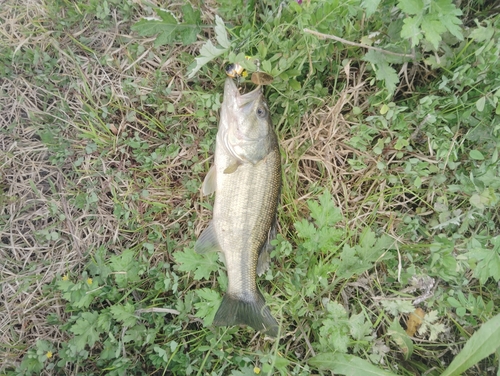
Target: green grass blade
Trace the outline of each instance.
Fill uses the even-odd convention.
[[[469,368],[494,352],[500,347],[500,313],[482,325],[480,329],[472,335],[461,351],[455,358],[442,375],[443,376],[448,376],[459,375]]]
[[[322,353],[310,359],[308,363],[312,366],[331,371],[337,374],[349,376],[396,376],[395,374],[378,368],[367,361],[355,356],[345,354],[333,353]]]

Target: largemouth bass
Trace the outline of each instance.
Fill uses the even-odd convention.
[[[213,213],[213,219],[200,236],[195,246],[196,252],[218,251],[223,252],[228,276],[228,288],[214,319],[214,324],[219,326],[245,324],[272,336],[278,335],[278,325],[256,284],[256,275],[264,272],[269,263],[270,241],[275,234],[276,214],[281,185],[281,165],[278,141],[272,125],[268,106],[260,86],[252,92],[240,94],[232,79],[226,78],[215,152],[215,162],[205,178],[202,189],[204,195],[216,192]]]

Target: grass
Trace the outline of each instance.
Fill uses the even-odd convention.
[[[384,31],[377,45],[400,53],[409,50],[411,41],[392,29],[412,14],[403,9],[392,25],[390,12],[399,2],[383,0],[375,14],[359,2],[293,2],[281,8],[266,2],[246,6],[224,1],[201,4],[198,23],[211,26],[219,14],[230,28],[231,48],[187,79],[189,66],[207,38],[217,41],[211,27],[202,27],[194,44],[181,32],[168,44],[155,46],[155,34],[140,36],[130,30],[141,16],[152,16],[160,4],[114,1],[75,3],[16,0],[0,8],[0,188],[0,280],[2,303],[0,310],[0,372],[8,375],[47,374],[232,374],[344,374],[341,364],[356,364],[360,371],[407,375],[440,375],[461,353],[476,360],[461,371],[467,375],[492,375],[498,372],[498,341],[485,339],[485,333],[497,333],[499,261],[498,162],[498,15],[493,8],[471,2],[463,6],[463,23],[469,26],[463,42],[442,31],[438,50],[423,40],[413,47],[419,58],[413,61],[383,59],[358,48],[345,47],[302,32],[307,27],[368,43],[374,29]],[[244,327],[215,328],[210,325],[228,280],[217,254],[196,255],[193,244],[210,219],[213,199],[200,197],[201,182],[211,165],[224,77],[223,65],[242,54],[259,55],[263,67],[270,66],[277,79],[266,91],[280,141],[284,175],[278,231],[272,265],[259,282],[275,316],[281,320],[281,339],[273,340]],[[406,331],[417,307],[426,314],[415,332]],[[479,355],[463,346],[475,332],[488,349],[474,346]],[[423,23],[416,27],[431,39],[432,31]],[[403,72],[395,85],[391,69]],[[180,4],[167,7],[179,18]]]

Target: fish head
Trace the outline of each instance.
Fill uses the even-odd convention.
[[[267,102],[263,94],[261,85],[254,90],[245,94],[241,94],[232,79],[227,78],[225,83],[224,92],[224,97],[221,109],[221,117],[219,129],[219,133],[222,138],[222,142],[227,151],[240,162],[248,162],[255,164],[268,155],[276,142],[276,136],[272,128],[271,118]]]

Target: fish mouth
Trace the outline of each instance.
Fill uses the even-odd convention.
[[[254,101],[259,98],[262,94],[262,88],[260,85],[255,89],[245,94],[241,94],[232,78],[226,78],[224,89],[224,102],[228,103],[234,103],[234,106],[239,108],[244,106],[249,103]]]

